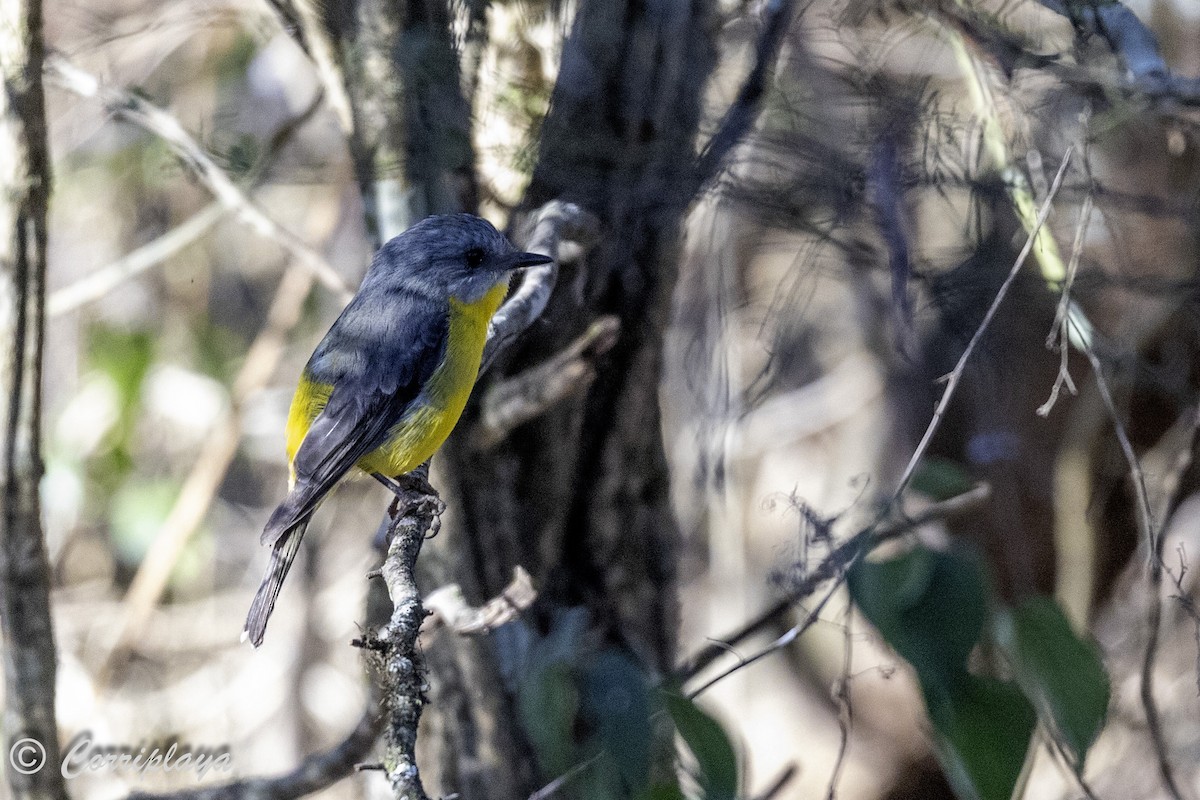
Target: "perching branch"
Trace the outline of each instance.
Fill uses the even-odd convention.
[[[424,659],[418,646],[418,637],[426,614],[415,580],[415,565],[425,537],[436,533],[444,506],[426,479],[428,467],[423,465],[408,476],[404,476],[389,511],[388,552],[381,572],[394,608],[389,622],[374,639],[368,639],[367,648],[379,652],[382,658],[380,686],[387,711],[384,764],[394,797],[410,800],[428,800],[419,775],[416,756],[417,731],[425,698]]]

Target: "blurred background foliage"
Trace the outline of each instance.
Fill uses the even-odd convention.
[[[1076,148],[1047,224],[1066,259],[1080,230],[1075,297],[1095,323],[1122,419],[1145,466],[1171,574],[1161,588],[1147,585],[1129,471],[1085,359],[1072,352],[1069,367],[1081,392],[1039,417],[1059,368],[1059,354],[1045,347],[1058,300],[1032,257],[983,343],[911,492],[914,509],[988,483],[992,499],[968,516],[925,524],[881,560],[859,561],[806,626],[815,597],[730,650],[726,667],[804,625],[804,636],[705,690],[698,704],[619,637],[599,637],[582,609],[561,610],[546,631],[494,631],[510,654],[505,679],[538,786],[564,776],[559,796],[669,798],[874,798],[1025,797],[1167,798],[1140,694],[1148,603],[1165,608],[1156,683],[1168,758],[1186,797],[1200,792],[1200,721],[1194,605],[1200,514],[1196,466],[1198,165],[1195,106],[1130,90],[1125,65],[1098,39],[1031,0],[924,4],[818,0],[797,3],[756,122],[723,175],[696,198],[685,223],[658,390],[662,420],[643,433],[663,436],[681,541],[674,567],[680,594],[679,658],[752,619],[879,509],[911,455],[949,373],[1028,234],[987,144],[971,80],[987,83],[1012,164],[1040,206],[1068,147]],[[281,431],[294,378],[343,301],[323,286],[305,296],[294,324],[268,338],[268,376],[242,378],[293,255],[227,210],[161,138],[52,83],[48,110],[54,160],[45,387],[45,520],[55,584],[62,738],[91,729],[98,741],[134,743],[173,734],[196,744],[230,743],[239,775],[277,772],[345,735],[367,698],[359,652],[346,645],[359,631],[383,490],[368,481],[345,486],[314,520],[311,546],[261,652],[238,645],[241,620],[265,559],[257,532],[286,485]],[[372,253],[353,157],[318,72],[268,3],[250,0],[47,0],[47,46],[83,69],[168,111],[254,203],[355,286]],[[539,142],[568,32],[586,0],[453,0],[451,31],[462,71],[480,211],[503,228],[539,167]],[[753,64],[763,15],[777,4],[723,0],[709,8],[716,61],[705,90],[703,136],[715,130]],[[1200,16],[1191,0],[1127,2],[1159,37],[1166,62],[1179,75],[1200,73]],[[128,594],[156,539],[190,513],[196,528],[166,565],[166,592],[147,603]],[[187,787],[190,775],[84,776],[69,786],[76,797]],[[385,796],[384,783],[368,771],[325,791],[324,797]],[[114,266],[124,277],[83,299],[71,291]],[[983,78],[964,73],[953,42],[968,47]],[[584,295],[584,272],[564,275],[558,291]],[[234,431],[229,464],[210,471],[227,430]],[[663,753],[679,752],[683,768],[663,773]],[[470,698],[501,687],[469,686]]]

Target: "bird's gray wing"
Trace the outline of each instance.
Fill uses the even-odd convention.
[[[314,420],[295,455],[292,465],[296,478],[293,489],[272,516],[262,534],[262,544],[272,544],[311,515],[324,496],[362,458],[385,442],[390,429],[399,421],[444,358],[449,328],[448,306],[413,293],[394,293],[385,296],[358,298],[341,315],[312,356],[306,369],[311,379],[334,387],[325,407]]]

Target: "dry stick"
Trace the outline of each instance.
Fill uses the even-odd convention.
[[[947,385],[935,409],[934,414],[920,442],[904,471],[893,494],[891,505],[895,505],[911,480],[916,469],[928,449],[935,434],[939,428],[947,408],[964,373],[966,365],[978,345],[1033,247],[1034,243],[1052,208],[1052,202],[1061,184],[1075,147],[1071,146],[1067,150],[1047,196],[1038,215],[1034,229],[1028,235],[1024,246],[984,317],[947,380]]]
[[[102,684],[107,682],[116,659],[142,637],[146,625],[165,588],[178,557],[204,518],[236,453],[241,436],[242,410],[247,398],[264,387],[279,363],[288,333],[298,321],[314,280],[311,272],[295,265],[287,269],[277,289],[264,326],[252,344],[232,388],[229,410],[208,438],[172,507],[141,564],[125,596],[122,616],[115,641],[103,660],[99,680]]]
[[[1075,315],[1068,315],[1095,375],[1098,389],[1111,420],[1134,483],[1139,531],[1146,543],[1149,555],[1149,605],[1147,642],[1143,660],[1140,687],[1140,697],[1146,716],[1147,726],[1155,752],[1157,764],[1164,787],[1174,800],[1182,800],[1182,795],[1175,779],[1169,758],[1168,747],[1154,694],[1154,668],[1157,654],[1162,618],[1161,586],[1163,581],[1162,536],[1153,519],[1143,470],[1121,419],[1101,364],[1087,331],[1079,327]]]
[[[1084,198],[1065,278],[1051,331],[1046,344],[1049,349],[1058,348],[1060,355],[1059,369],[1049,397],[1045,403],[1035,411],[1039,416],[1047,417],[1057,402],[1061,389],[1065,387],[1072,396],[1078,393],[1068,370],[1068,359],[1070,348],[1069,322],[1070,294],[1082,254],[1084,239],[1089,226],[1094,206],[1093,196],[1089,192]]]
[[[81,96],[100,100],[110,112],[162,138],[183,162],[222,204],[258,233],[277,242],[292,254],[300,264],[325,285],[347,301],[353,293],[340,275],[317,251],[277,223],[252,201],[212,160],[204,150],[171,114],[131,93],[102,84],[96,77],[82,70],[59,56],[47,60],[47,75],[63,88]]]

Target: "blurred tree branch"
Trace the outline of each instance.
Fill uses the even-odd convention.
[[[47,315],[52,318],[99,299],[125,282],[168,259],[211,230],[230,210],[226,203],[216,200],[177,226],[106,266],[93,271],[76,282],[52,292],[47,300]],[[272,135],[266,147],[250,169],[243,182],[249,192],[258,186],[270,166],[289,141],[312,118],[322,105],[324,92],[318,91],[306,108],[300,113],[287,121]]]
[[[277,242],[289,252],[324,285],[345,301],[353,294],[344,279],[316,250],[276,222],[248,197],[213,161],[203,149],[172,115],[131,93],[104,85],[94,76],[78,68],[59,55],[46,60],[47,76],[61,87],[83,97],[99,99],[110,112],[162,138],[175,152],[180,159],[213,194],[222,203],[259,234]]]
[[[1156,35],[1129,9],[1117,0],[1039,0],[1043,6],[1069,19],[1080,35],[1094,35],[1104,40],[1126,68],[1131,83],[1130,88],[1154,100],[1170,100],[1186,106],[1200,105],[1200,78],[1174,75],[1163,59]]]
[[[3,629],[6,695],[3,725],[8,783],[14,799],[56,800],[67,797],[62,776],[56,767],[60,757],[55,711],[56,652],[50,607],[51,572],[42,529],[39,484],[43,471],[41,444],[41,387],[44,334],[47,210],[51,182],[42,76],[44,50],[41,0],[21,0],[0,4],[0,66],[6,91],[0,97],[0,272],[0,404],[0,417],[4,425],[3,453],[0,458],[3,503],[0,530],[0,625]]]

